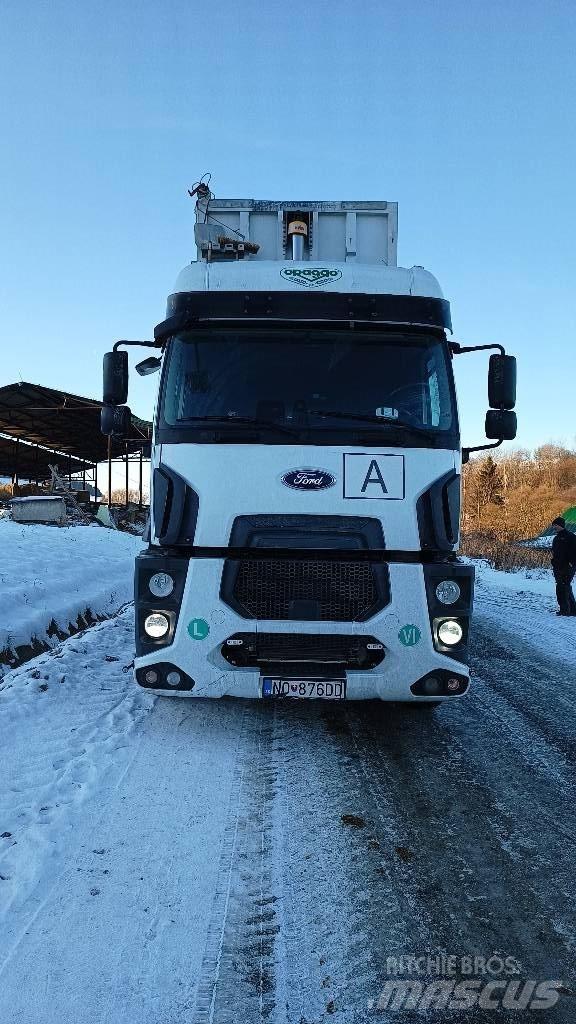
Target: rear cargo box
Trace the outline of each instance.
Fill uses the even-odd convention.
[[[219,259],[242,258],[283,261],[293,257],[288,225],[295,221],[305,225],[305,234],[301,259],[312,261],[340,261],[397,266],[397,203],[349,201],[337,202],[231,200],[213,199],[208,203],[198,201],[195,234],[199,259]],[[251,251],[258,245],[258,252]]]

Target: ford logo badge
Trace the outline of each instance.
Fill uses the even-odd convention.
[[[282,483],[287,486],[295,489],[307,491],[312,491],[324,489],[334,486],[336,482],[335,477],[330,473],[324,470],[315,468],[303,468],[290,471],[282,475]]]

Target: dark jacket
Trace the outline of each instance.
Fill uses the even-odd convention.
[[[555,572],[563,573],[576,567],[576,536],[564,528],[556,533],[552,545],[552,567]]]

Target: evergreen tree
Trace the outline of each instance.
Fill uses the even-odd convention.
[[[492,457],[488,456],[483,463],[478,475],[478,496],[482,504],[493,504],[501,507],[505,503],[504,492],[504,482],[501,469]]]

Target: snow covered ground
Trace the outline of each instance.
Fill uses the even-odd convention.
[[[31,895],[38,881],[42,877],[41,901],[53,869],[66,855],[67,846],[72,839],[73,822],[82,814],[82,805],[93,795],[94,783],[100,785],[109,771],[114,775],[121,771],[128,751],[126,737],[137,718],[151,706],[152,698],[134,686],[131,669],[133,618],[131,607],[110,621],[99,624],[28,663],[6,674],[0,684],[0,732],[2,736],[2,785],[0,791],[0,823],[4,837],[0,842],[0,907],[13,910]]]
[[[520,640],[540,653],[563,662],[574,668],[576,681],[576,619],[559,617],[555,614],[558,609],[555,594],[555,584],[551,569],[535,569],[507,572],[494,570],[487,563],[476,561],[476,599],[478,608],[485,619],[490,619],[494,626],[496,640],[500,630]]]
[[[130,607],[7,674],[0,682],[0,1021],[12,1024],[307,1024],[423,1021],[425,1013],[371,1012],[387,979],[387,958],[438,954],[515,957],[523,978],[560,979],[569,994],[576,990],[573,874],[576,647],[576,620],[557,619],[550,573],[502,574],[480,565],[478,579],[471,696],[431,713],[395,706],[155,699],[132,684],[132,611]],[[573,1021],[574,995],[563,995],[558,1005],[540,1016],[548,1024]],[[466,1023],[519,1021],[521,1012],[467,1010]],[[457,1014],[432,1014],[431,1019],[461,1019]]]
[[[53,620],[64,634],[88,608],[94,616],[111,615],[132,598],[133,560],[142,543],[139,537],[94,526],[57,527],[18,524],[3,516],[0,520],[0,651],[28,644],[35,638],[43,644],[54,645],[58,640],[46,632]]]

